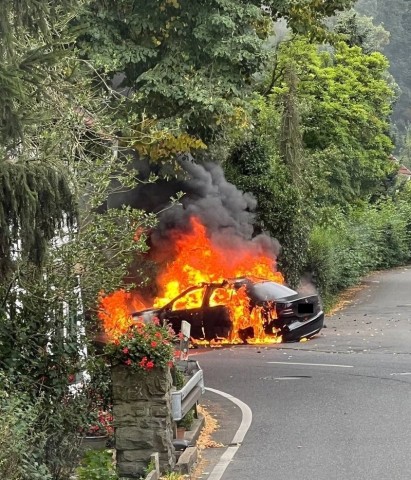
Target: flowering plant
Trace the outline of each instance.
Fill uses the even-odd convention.
[[[162,326],[157,318],[148,323],[137,322],[131,326],[127,332],[121,335],[106,346],[106,353],[113,363],[123,364],[140,371],[149,371],[156,367],[163,368],[173,365],[174,351],[173,341],[175,340],[175,333],[169,326]]]
[[[113,418],[111,410],[96,409],[89,414],[88,422],[87,427],[82,429],[82,434],[89,437],[104,436],[112,436],[113,432]]]

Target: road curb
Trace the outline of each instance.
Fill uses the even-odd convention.
[[[179,473],[184,474],[189,474],[191,470],[196,463],[198,459],[198,450],[196,446],[192,447],[187,447],[181,455],[176,465],[174,470]]]
[[[185,434],[184,438],[193,446],[197,441],[203,428],[205,423],[205,419],[204,416],[199,414],[198,416],[199,417],[194,419],[191,430],[185,432]]]
[[[205,423],[205,419],[203,415],[199,415],[199,417],[193,421],[192,429],[185,432],[184,439],[188,442],[189,446],[183,452],[180,456],[177,462],[174,470],[179,473],[184,474],[189,474],[199,457],[198,453],[198,449],[195,442],[197,442]]]

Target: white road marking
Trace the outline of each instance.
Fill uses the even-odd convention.
[[[273,364],[292,365],[313,366],[336,367],[339,368],[353,368],[353,366],[349,365],[326,364],[307,363],[291,362],[289,362],[269,361],[271,362],[266,362],[269,364]]]
[[[411,375],[411,372],[403,372],[401,373],[393,373],[389,374],[392,376],[403,375]]]
[[[237,405],[242,410],[242,420],[240,425],[231,442],[238,445],[228,447],[213,470],[207,480],[220,480],[226,469],[239,448],[252,422],[252,411],[245,403],[229,394],[212,388],[205,388],[209,391],[225,397]]]
[[[301,377],[274,377],[274,380],[300,380],[303,378]]]

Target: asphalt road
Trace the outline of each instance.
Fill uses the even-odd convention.
[[[215,350],[198,351],[194,355],[204,370],[206,386],[231,395],[252,408],[252,422],[239,448],[223,470],[222,480],[273,480],[278,479],[303,480],[411,480],[411,267],[372,275],[367,279],[350,304],[326,320],[327,327],[316,337],[305,343],[286,344],[260,348],[253,346],[240,346]],[[196,479],[208,479],[229,445],[242,419],[241,409],[231,401],[217,393],[207,392],[203,402],[221,425],[213,438],[223,446],[205,451],[203,464]]]

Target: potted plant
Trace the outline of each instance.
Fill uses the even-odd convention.
[[[106,448],[113,434],[113,424],[112,426],[113,419],[111,409],[103,410],[102,408],[97,407],[89,413],[87,425],[81,430],[82,442],[82,446],[83,450],[94,449],[102,449]]]
[[[177,422],[177,429],[178,427],[182,427],[186,430],[190,430],[194,421],[194,412],[195,411],[191,410],[187,412],[187,413],[182,419]]]
[[[191,410],[187,412],[185,416],[180,420],[176,422],[176,438],[179,439],[184,439],[185,437],[185,431],[190,431],[195,418],[193,409],[191,409]]]
[[[124,365],[140,372],[148,372],[156,368],[163,369],[173,366],[174,352],[174,345],[175,335],[173,330],[167,326],[160,324],[159,320],[155,318],[150,322],[146,323],[142,322],[137,322],[130,327],[128,331],[120,335],[105,346],[105,353],[113,365]]]

